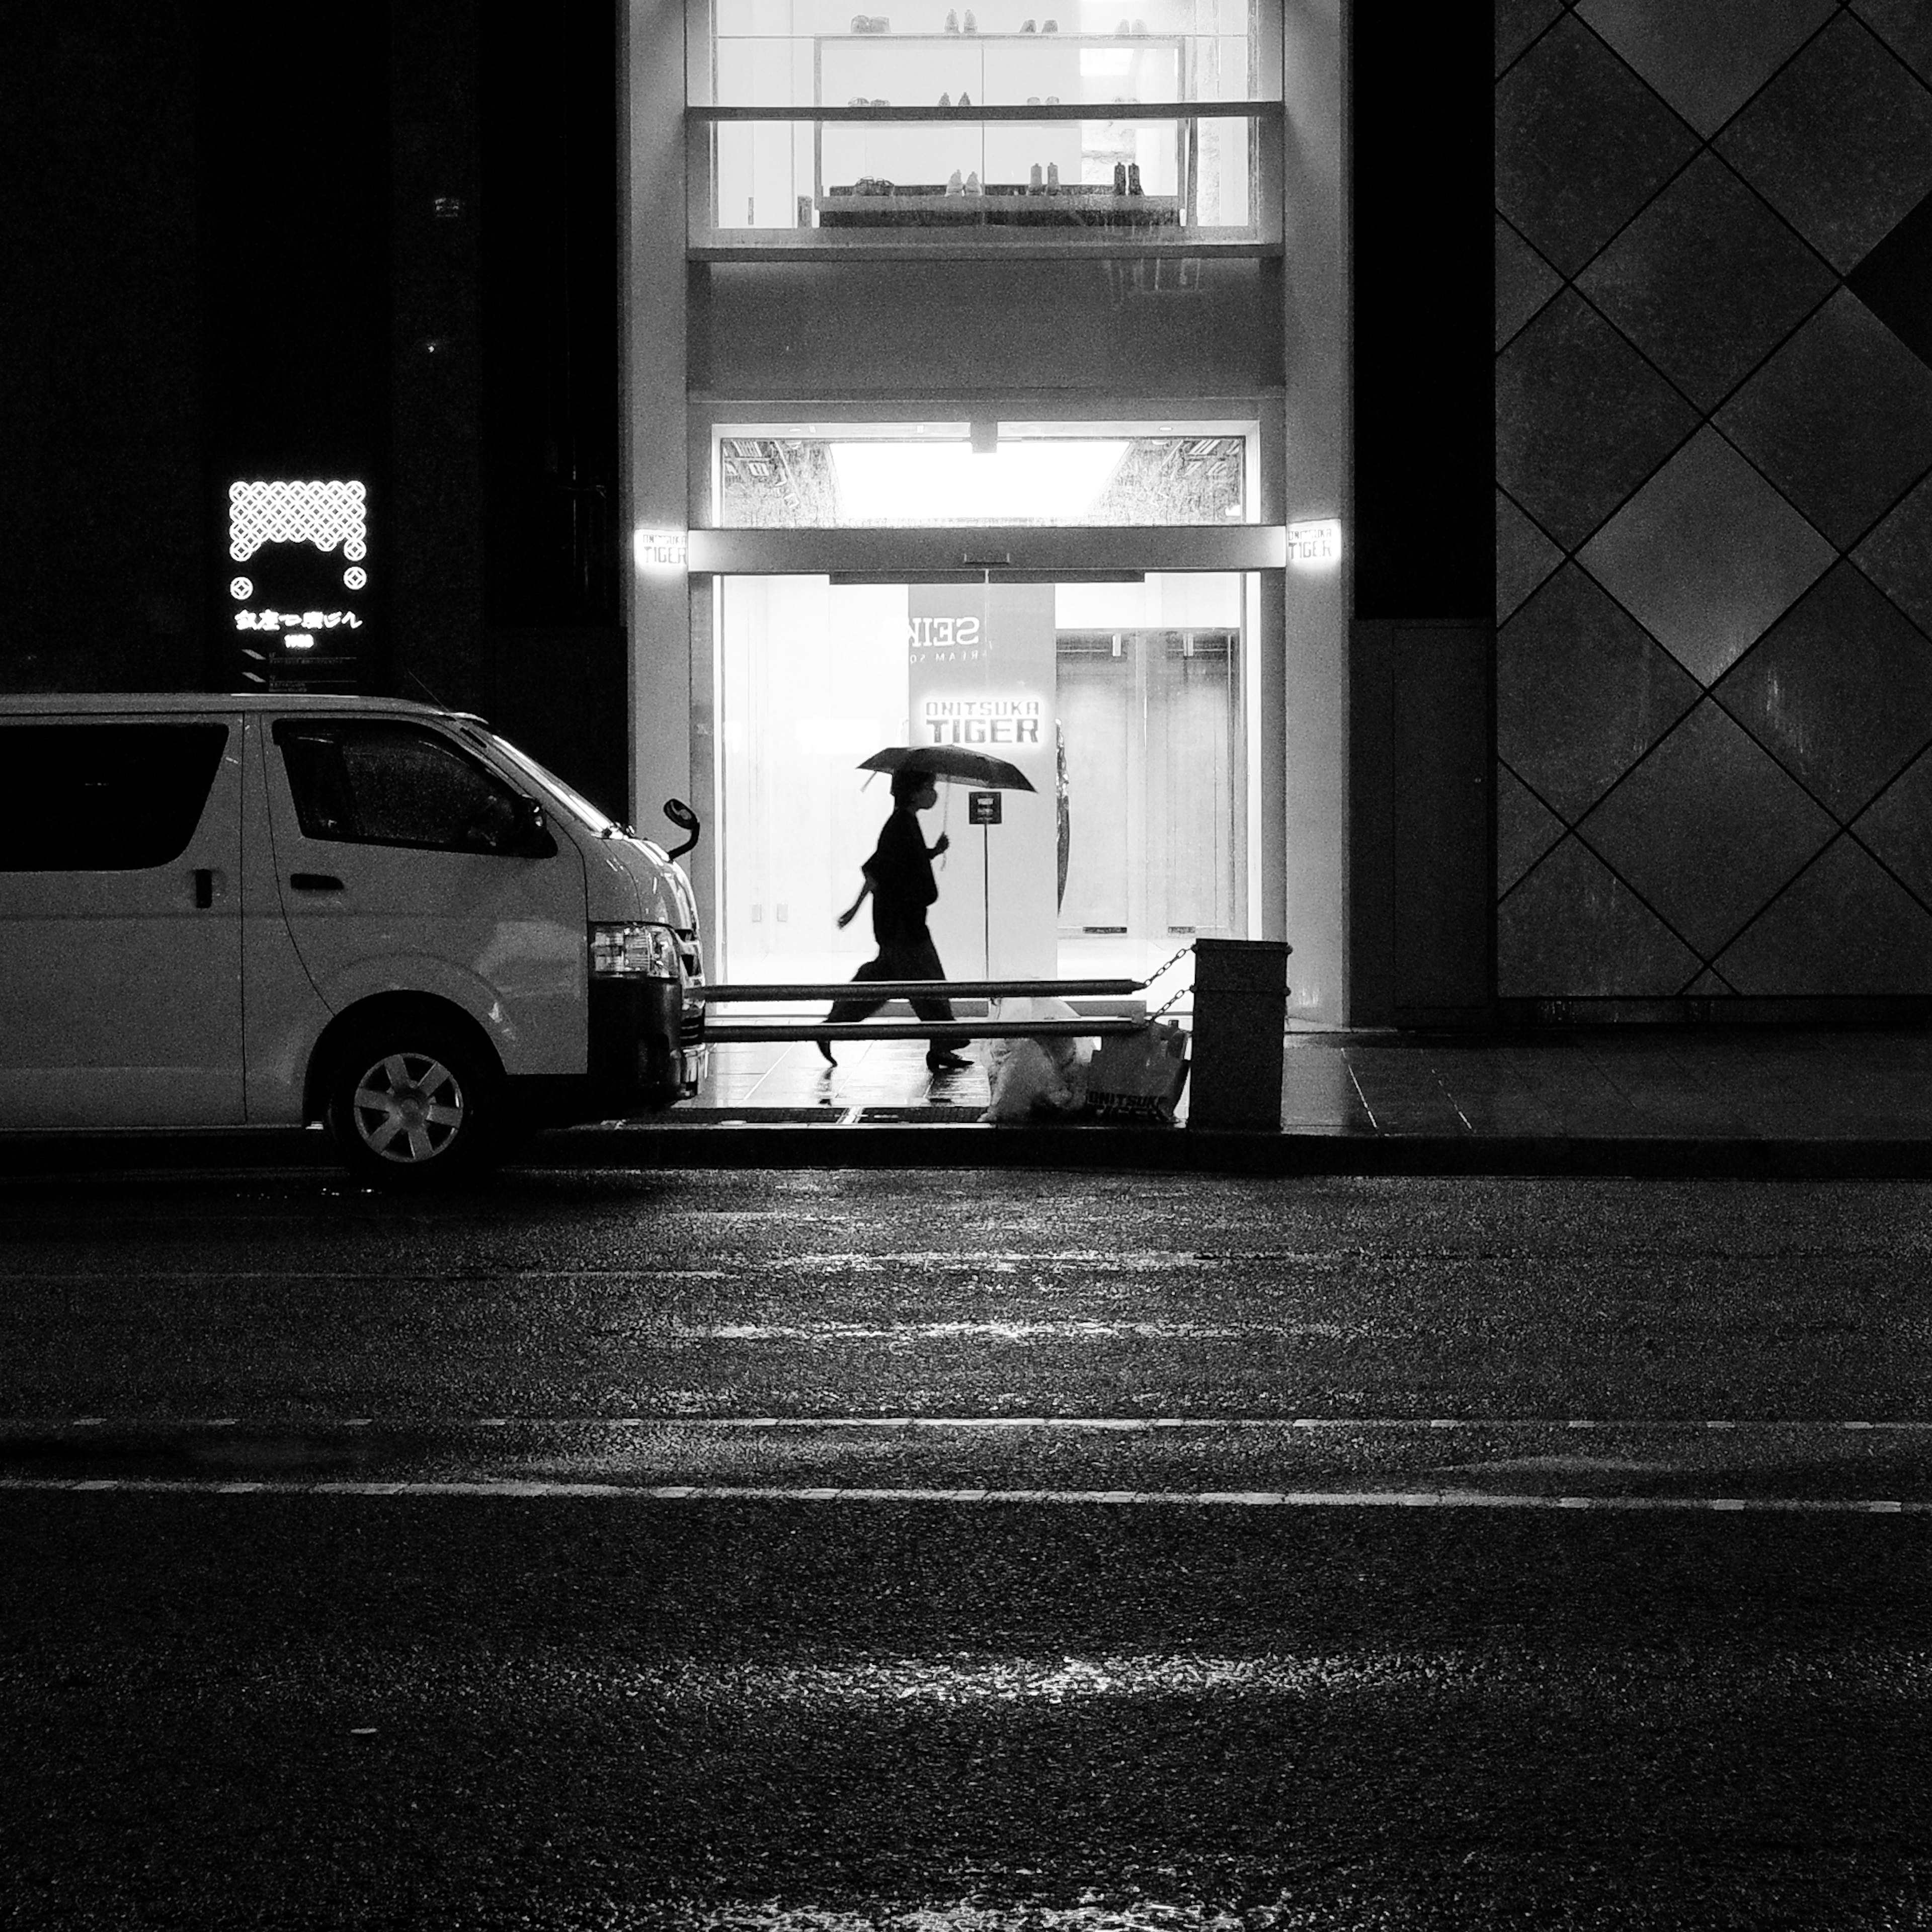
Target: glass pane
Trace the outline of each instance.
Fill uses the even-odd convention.
[[[0,872],[133,871],[166,865],[182,856],[200,820],[230,731],[221,723],[76,724],[62,723],[10,724],[0,737]]]
[[[865,916],[837,928],[891,807],[886,781],[860,761],[894,745],[944,743],[1007,762],[1032,788],[946,784],[920,824],[928,843],[948,834],[930,928],[951,976],[1144,976],[1196,934],[1246,937],[1246,773],[1242,717],[1248,598],[1238,574],[1166,574],[1124,584],[838,584],[821,578],[730,578],[721,582],[722,939],[728,980],[847,980],[874,950]],[[982,788],[998,792],[999,824],[970,824],[968,794]]]
[[[716,0],[712,46],[713,103],[724,105],[842,105],[861,98],[914,105],[967,92],[980,105],[1022,105],[1034,97],[1057,96],[1067,104],[1278,98],[1280,80],[1257,72],[1248,0],[1022,0],[970,9],[936,0],[899,0],[886,12],[855,14],[827,0]]]
[[[494,776],[442,738],[410,727],[379,724],[284,724],[276,726],[301,830],[308,838],[480,853],[498,853],[515,840],[518,820],[511,794]]]
[[[833,425],[811,430],[722,428],[718,433],[718,526],[734,529],[892,526],[1210,525],[1241,522],[1251,513],[1246,481],[1249,434],[1229,425],[1166,425],[1150,434],[1126,425],[998,424],[993,446],[975,449],[967,424]]]
[[[984,122],[955,113],[942,117],[716,124],[712,134],[712,231],[720,240],[811,237],[814,243],[890,244],[964,235],[988,244],[1036,244],[1044,236],[1078,245],[1083,236],[1117,244],[1122,230],[1152,242],[1226,243],[1258,241],[1256,128],[1247,118],[1150,117],[1120,113],[1090,119]]]

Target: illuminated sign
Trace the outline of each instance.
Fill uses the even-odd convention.
[[[234,575],[227,583],[235,632],[250,634],[242,648],[244,676],[253,683],[269,682],[290,653],[300,654],[302,678],[352,679],[362,632],[368,622],[369,541],[367,487],[358,480],[244,479],[228,485],[229,556],[235,564],[250,563],[250,574]]]
[[[927,695],[921,703],[920,716],[923,742],[977,745],[1040,746],[1042,701],[1036,698],[945,698]]]
[[[340,545],[344,558],[353,562],[366,556],[365,485],[358,482],[236,482],[230,487],[230,557],[244,563],[267,542],[308,543],[324,553]]]
[[[1341,528],[1338,521],[1330,520],[1289,524],[1286,529],[1287,560],[1291,566],[1302,568],[1319,568],[1339,562],[1341,554]]]
[[[634,552],[638,567],[646,571],[682,571],[687,566],[687,536],[681,530],[639,529],[634,535]]]

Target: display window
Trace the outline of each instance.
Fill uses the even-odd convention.
[[[1254,423],[1114,424],[934,422],[818,424],[719,424],[713,430],[713,495],[716,527],[733,530],[1041,525],[1053,526],[1222,526],[1255,520],[1257,429]]]
[[[1245,720],[1259,607],[1257,574],[1152,573],[1127,581],[842,583],[821,576],[729,576],[716,583],[717,804],[722,833],[718,904],[723,978],[758,982],[847,980],[874,950],[866,917],[838,928],[891,806],[887,782],[862,762],[894,745],[958,745],[1010,764],[1029,788],[996,788],[998,823],[975,823],[971,785],[945,786],[920,824],[928,844],[947,836],[930,926],[950,976],[1144,976],[1198,935],[1247,937],[1250,758]]]
[[[840,0],[714,0],[700,8],[692,43],[700,63],[691,76],[694,104],[752,106],[932,106],[944,95],[983,106],[1237,101],[1279,98],[1279,66],[1270,74],[1264,32],[1272,23],[1256,0],[1000,0],[972,8],[949,0],[884,0],[883,11],[855,13]]]
[[[710,57],[692,75],[692,245],[701,250],[746,247],[887,250],[968,244],[976,251],[1097,249],[1250,248],[1279,241],[1280,62],[1266,58],[1247,0],[1168,0],[1128,15],[1113,4],[1063,7],[1059,14],[922,4],[890,14],[851,14],[810,0],[718,0],[697,43]]]

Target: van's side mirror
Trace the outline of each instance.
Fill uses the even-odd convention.
[[[690,835],[682,843],[669,850],[668,856],[674,859],[695,848],[701,835],[701,824],[694,810],[683,801],[674,796],[664,801],[662,808],[664,816],[674,825]]]
[[[554,836],[548,832],[544,808],[536,800],[520,795],[514,802],[514,826],[501,848],[508,856],[539,860],[554,856],[558,849]]]

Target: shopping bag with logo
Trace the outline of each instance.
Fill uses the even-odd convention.
[[[1088,1068],[1087,1090],[1088,1105],[1094,1114],[1104,1118],[1172,1120],[1187,1078],[1189,1036],[1184,1030],[1172,1023],[1156,1020],[1137,1033],[1105,1036]]]

